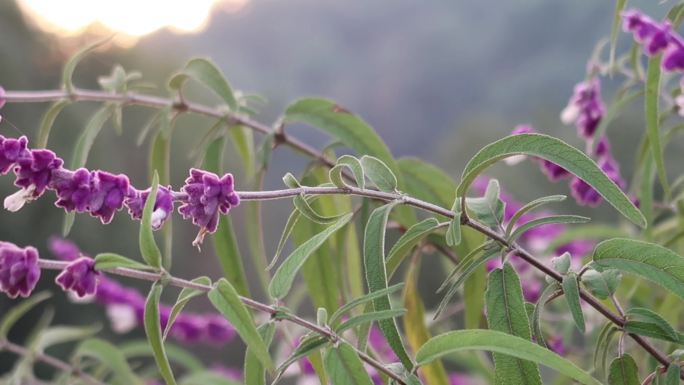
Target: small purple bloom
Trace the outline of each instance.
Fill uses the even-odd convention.
[[[94,269],[95,263],[93,259],[85,257],[81,257],[70,263],[56,278],[56,283],[62,287],[66,291],[70,290],[76,293],[78,297],[95,294],[96,291],[99,273]]]
[[[196,343],[203,339],[206,328],[206,322],[204,318],[194,315],[187,315],[181,314],[176,319],[171,328],[171,332],[175,338],[185,343]]]
[[[201,244],[206,233],[215,233],[218,223],[218,213],[227,214],[230,208],[239,204],[239,197],[234,190],[234,183],[232,174],[226,174],[220,179],[216,174],[192,168],[190,171],[190,175],[186,180],[184,185],[182,191],[187,194],[187,198],[179,208],[179,212],[186,218],[192,218],[193,223],[201,228],[195,241],[193,241],[193,245],[197,245]]]
[[[156,230],[160,229],[164,223],[170,216],[174,209],[174,201],[172,193],[171,186],[166,187],[162,186],[159,186],[157,193],[154,209],[152,215],[152,228]],[[142,217],[144,206],[150,193],[151,189],[149,189],[142,191],[133,189],[132,192],[126,200],[125,203],[129,210],[129,213],[133,219],[140,220]]]
[[[53,173],[53,179],[50,186],[57,192],[58,200],[54,203],[58,207],[62,207],[67,211],[86,212],[90,203],[92,175],[86,168],[81,168],[75,171],[71,171],[64,169],[59,170]]]
[[[4,242],[0,242],[0,291],[5,292],[11,298],[16,298],[17,296],[28,297],[35,287],[40,276],[41,272],[38,262],[38,253],[36,249],[32,247],[20,248],[12,243]]]
[[[598,192],[580,178],[574,177],[570,185],[572,195],[578,203],[595,207],[602,201],[602,198]],[[610,157],[606,157],[599,161],[599,166],[613,182],[615,182],[619,187],[624,188],[625,183],[622,179],[619,172],[619,168],[615,160]]]
[[[235,337],[236,333],[232,326],[223,316],[216,314],[210,314],[205,316],[208,341],[217,344],[222,344],[231,341]]]
[[[659,23],[644,15],[640,11],[633,9],[622,12],[624,22],[623,27],[623,31],[633,33],[634,39],[641,44],[643,44],[647,55],[652,56],[657,54],[668,46],[671,39],[671,25],[667,22]]]
[[[63,163],[62,159],[58,158],[55,153],[49,150],[40,149],[38,150],[32,150],[25,156],[19,157],[15,171],[17,177],[15,183],[16,186],[26,189],[33,188],[33,198],[39,197],[45,190],[50,182],[52,173],[55,170],[60,169]]]
[[[6,138],[0,135],[0,175],[4,175],[11,169],[13,164],[21,157],[26,155],[28,153],[27,146],[28,140],[24,135],[18,139],[10,138]]]
[[[558,336],[550,336],[547,340],[548,345],[551,350],[562,356],[566,355],[567,351],[562,338]]]
[[[540,163],[540,167],[542,171],[547,177],[551,181],[558,181],[571,176],[570,172],[564,168],[550,161],[543,159],[539,159]]]
[[[599,124],[605,113],[605,107],[601,98],[600,85],[598,78],[594,78],[580,83],[575,86],[573,95],[570,99],[568,104],[561,114],[561,119],[563,123],[570,124],[574,122],[578,130],[578,134],[585,139],[592,139]]]
[[[48,243],[48,247],[52,253],[56,255],[61,260],[71,261],[81,257],[81,252],[75,243],[65,239],[53,236],[49,239]]]
[[[92,187],[89,205],[89,211],[92,216],[99,217],[103,224],[110,223],[115,212],[119,210],[123,207],[124,200],[128,194],[129,190],[129,179],[124,175],[115,175],[102,171],[95,171],[92,180]]]
[[[570,253],[574,260],[575,259],[581,260],[581,258],[585,256],[591,252],[595,246],[595,242],[589,240],[581,239],[577,239],[560,246],[554,250],[556,254],[561,255],[566,252]]]
[[[662,64],[661,62],[662,68],[666,71],[684,71],[684,44],[677,39],[673,39],[673,41],[668,47],[663,55]]]

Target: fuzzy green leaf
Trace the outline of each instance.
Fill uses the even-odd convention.
[[[176,381],[167,357],[163,341],[160,321],[159,302],[163,287],[160,283],[155,283],[152,287],[145,304],[144,319],[144,327],[147,338],[153,352],[154,358],[161,375],[164,379],[167,385],[175,385]]]
[[[231,87],[223,73],[214,63],[207,59],[203,58],[196,58],[189,61],[186,65],[183,70],[176,74],[170,79],[168,84],[170,89],[178,92],[189,77],[195,80],[211,90],[218,96],[235,112],[238,108],[238,104]]]
[[[162,268],[162,257],[161,252],[156,243],[153,232],[151,222],[151,218],[156,200],[159,183],[159,178],[157,173],[155,172],[153,176],[151,189],[148,197],[145,203],[139,233],[139,249],[144,260],[151,266],[157,268]]]
[[[341,342],[336,346],[331,348],[325,355],[324,361],[325,369],[333,385],[372,385],[373,382],[354,348],[346,342]]]
[[[616,358],[611,362],[609,370],[608,381],[608,385],[639,385],[638,369],[635,360],[628,354],[623,355],[623,356]]]

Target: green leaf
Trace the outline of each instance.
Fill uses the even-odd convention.
[[[404,286],[403,283],[401,283],[389,287],[385,289],[376,291],[355,299],[342,306],[330,316],[329,324],[333,324],[345,314],[350,311],[354,308],[361,305],[365,304],[377,298],[384,296],[386,296],[399,290]]]
[[[154,238],[151,222],[151,218],[156,200],[159,183],[159,177],[156,171],[153,176],[151,190],[144,206],[139,235],[139,246],[141,254],[146,263],[153,267],[158,268],[162,268],[162,256]]]
[[[152,287],[147,299],[145,306],[144,317],[144,327],[147,338],[153,352],[155,361],[159,370],[167,385],[175,385],[176,383],[165,349],[163,342],[160,321],[159,306],[159,302],[163,287],[160,283],[155,283]]]
[[[456,246],[460,244],[462,239],[462,234],[461,223],[462,213],[456,210],[454,218],[451,219],[447,228],[445,239],[448,246],[452,247]]]
[[[353,347],[346,342],[342,341],[336,346],[331,348],[325,355],[324,361],[325,369],[333,385],[372,385],[373,383],[361,360]]]
[[[522,207],[514,214],[508,222],[505,233],[507,238],[509,237],[515,225],[522,216],[531,211],[546,204],[560,202],[564,201],[567,197],[564,195],[552,195],[535,199]]]
[[[576,325],[580,332],[585,333],[586,329],[585,326],[585,322],[581,306],[580,299],[579,286],[577,274],[573,272],[569,272],[567,275],[563,276],[562,285],[565,298],[571,312],[571,314]]]
[[[476,217],[484,224],[490,227],[496,227],[500,226],[503,219],[505,206],[504,202],[499,198],[500,194],[500,189],[499,182],[495,179],[490,179],[487,186],[484,196],[479,198],[466,198],[466,207],[475,214]]]
[[[120,255],[112,253],[101,253],[95,256],[95,264],[94,268],[99,271],[115,269],[120,267],[124,268],[128,268],[140,270],[155,270],[152,267]]]
[[[273,277],[269,286],[269,293],[273,298],[282,299],[289,291],[295,278],[296,274],[313,252],[317,250],[331,235],[349,222],[353,215],[351,214],[346,214],[324,230],[314,236],[294,250],[279,267]]]
[[[31,348],[41,352],[50,347],[53,346],[69,342],[81,340],[92,336],[102,330],[100,325],[93,325],[80,327],[76,326],[53,326],[46,329],[41,332],[33,343]]]
[[[171,310],[163,335],[165,341],[177,317],[191,299],[204,294],[204,291],[186,287],[181,290],[176,301]],[[194,279],[190,282],[206,286],[211,286],[211,279],[205,276]]]
[[[543,365],[555,370],[585,385],[601,385],[601,383],[571,362],[551,351],[522,338],[498,331],[471,329],[450,332],[434,337],[421,347],[416,356],[417,364],[422,366],[448,354],[471,350],[484,350],[504,354]]]
[[[301,359],[317,351],[330,342],[328,339],[317,334],[312,334],[302,339],[299,344],[288,358],[280,365],[276,371],[276,379],[272,382],[274,383],[278,380],[289,366]]]
[[[289,237],[302,214],[300,210],[296,209],[291,212],[291,213],[287,221],[280,238],[274,256],[271,261],[267,268],[269,270],[273,268],[277,262],[282,251]]]
[[[601,299],[606,299],[615,292],[620,280],[620,274],[618,270],[612,269],[606,269],[600,272],[593,269],[587,269],[582,276],[581,283],[595,296]]]
[[[641,320],[646,324],[650,325],[659,335],[664,336],[664,338],[660,338],[674,342],[679,342],[680,338],[679,334],[664,318],[654,311],[644,308],[630,308],[626,313],[627,321],[624,328],[629,332],[628,328],[630,328],[630,323],[636,320]]]
[[[620,29],[620,25],[622,21],[621,14],[625,7],[628,0],[616,0],[615,10],[611,27],[610,42],[609,66],[611,70],[615,62],[615,52]]]
[[[331,216],[325,216],[318,213],[316,211],[309,203],[304,194],[294,196],[293,203],[295,208],[301,212],[305,217],[314,222],[321,224],[330,224],[335,222],[346,214],[342,214]]]
[[[182,348],[166,342],[165,347],[166,354],[169,360],[191,372],[201,371],[204,367],[203,364],[192,354]],[[154,353],[148,342],[145,340],[135,340],[122,343],[116,347],[129,359],[140,357],[153,357]]]
[[[398,169],[388,148],[382,140],[372,128],[360,118],[342,108],[330,100],[319,98],[305,98],[296,101],[286,109],[284,124],[303,123],[319,129],[333,136],[349,147],[353,149],[359,154],[366,154],[379,158],[396,174]]]
[[[500,331],[520,337],[527,341],[531,341],[531,333],[528,316],[526,312],[519,278],[515,271],[509,263],[505,263],[502,269],[495,269],[489,275],[486,294],[486,308],[488,324],[490,329]],[[494,353],[496,383],[517,384],[523,385],[532,384],[542,384],[539,368],[532,362],[504,354]]]
[[[582,152],[560,140],[546,135],[538,134],[521,134],[504,138],[485,147],[481,150],[469,161],[464,170],[461,182],[457,189],[457,196],[464,196],[474,179],[485,169],[497,161],[515,155],[525,155],[539,157],[555,163],[582,179],[591,186],[623,215],[634,223],[642,227],[647,224],[642,214],[620,188],[604,174],[594,161],[589,158]]]
[[[414,247],[420,243],[425,237],[434,231],[439,227],[439,222],[434,218],[428,218],[415,224],[406,230],[391,248],[386,258],[386,262],[388,277],[391,278],[401,263]]]
[[[338,187],[340,188],[349,187],[344,180],[343,173],[344,169],[348,169],[352,171],[357,185],[360,189],[365,189],[365,175],[363,167],[360,161],[355,157],[348,155],[344,155],[339,157],[334,167],[330,169],[329,174],[330,181]]]
[[[608,385],[639,385],[638,369],[635,360],[628,354],[624,354],[623,356],[616,358],[611,362],[609,370],[608,381]]]
[[[662,54],[653,57],[648,60],[647,77],[645,87],[645,105],[646,131],[648,140],[655,163],[659,178],[667,199],[669,198],[671,194],[663,155],[663,150],[660,142],[659,121],[659,106],[660,90],[661,64]]]
[[[159,173],[159,180],[162,185],[168,185],[170,182],[170,136],[165,136],[163,132],[159,131],[154,137],[151,143],[149,158],[149,176],[151,179],[155,171]]]
[[[234,288],[228,281],[222,278],[209,293],[208,296],[214,307],[222,313],[227,320],[231,323],[250,350],[268,370],[272,370],[274,366],[268,351],[268,347],[263,340],[257,330],[252,317],[250,313],[244,305]]]
[[[203,58],[196,58],[189,61],[183,70],[176,74],[170,79],[168,84],[170,89],[174,91],[180,91],[184,83],[190,78],[195,80],[211,90],[225,102],[229,106],[232,111],[236,111],[239,106],[230,85],[221,71],[214,63],[207,59]]]
[[[389,167],[381,160],[372,156],[364,155],[360,160],[364,170],[365,174],[368,178],[380,191],[391,192],[395,192],[397,188],[397,178]]]
[[[680,384],[680,380],[681,370],[679,364],[676,362],[669,364],[666,374],[665,381],[665,385],[678,385]]]
[[[508,239],[510,243],[516,240],[526,232],[536,227],[548,224],[580,224],[589,222],[590,218],[574,215],[553,215],[551,216],[543,217],[531,220],[519,226],[513,231]]]
[[[593,259],[601,267],[608,267],[634,274],[651,281],[667,289],[684,299],[684,258],[670,250],[656,244],[629,239],[616,238],[602,242],[595,247]]]
[[[31,297],[12,307],[4,313],[0,321],[0,339],[6,338],[9,331],[12,327],[20,318],[37,305],[42,302],[51,297],[51,293],[47,292],[41,292],[31,296]]]
[[[245,384],[254,385],[266,385],[265,370],[258,358],[248,348],[245,355],[243,374]],[[272,322],[268,322],[258,327],[257,330],[267,346],[271,344],[273,338],[276,330],[276,324]]]
[[[77,140],[74,148],[72,160],[70,164],[70,169],[77,169],[85,166],[89,153],[90,152],[95,139],[100,132],[105,122],[108,120],[112,113],[112,108],[107,106],[106,106],[99,109],[90,120]]]
[[[541,315],[545,305],[549,298],[561,289],[560,285],[556,281],[550,284],[542,291],[534,308],[531,319],[531,328],[536,341],[539,345],[543,347],[548,348],[545,338],[541,329]]]
[[[50,134],[51,130],[58,115],[59,115],[63,108],[70,104],[70,100],[61,100],[52,104],[44,114],[39,127],[36,144],[36,148],[43,148],[47,147],[48,141]]]
[[[68,93],[72,93],[74,91],[74,87],[72,78],[76,67],[83,58],[98,48],[109,42],[113,38],[113,34],[109,36],[99,40],[85,47],[72,56],[66,64],[63,70],[62,77],[62,81]]]
[[[136,384],[141,384],[142,382],[135,374],[130,367],[123,352],[117,347],[107,341],[96,338],[92,338],[84,341],[79,345],[75,353],[77,357],[90,357],[95,359],[110,369],[114,376],[114,382],[121,385]]]
[[[566,252],[561,255],[557,257],[551,258],[552,265],[555,270],[562,275],[564,275],[568,273],[571,267],[571,254],[568,252]]]
[[[406,190],[413,196],[419,199],[446,207],[452,204],[456,187],[452,177],[437,167],[420,159],[408,157],[399,159],[398,164],[404,179],[406,186]]]
[[[342,323],[334,329],[338,334],[362,324],[376,322],[374,321],[388,320],[403,316],[406,312],[406,309],[390,309],[392,310],[379,311],[375,312],[365,313],[352,317]]]
[[[606,323],[599,333],[596,341],[596,345],[594,351],[594,365],[597,370],[600,368],[607,368],[607,361],[608,353],[611,341],[614,335],[621,330],[615,326],[612,322],[606,322]]]
[[[219,222],[216,232],[212,238],[213,245],[218,259],[223,271],[223,275],[228,281],[232,283],[240,295],[249,296],[249,287],[246,276],[239,247],[237,241],[233,226],[231,217],[227,215],[220,215]],[[223,159],[225,138],[222,136],[213,141],[208,147],[204,155],[203,164],[204,169],[215,173],[219,175],[223,174]]]
[[[388,288],[388,283],[385,259],[385,234],[388,217],[390,212],[399,202],[392,202],[376,209],[372,212],[369,218],[365,229],[363,249],[366,278],[369,292],[374,292]],[[395,352],[406,369],[410,371],[413,367],[413,363],[405,349],[395,321],[391,319],[378,322],[379,327],[386,338],[391,348]],[[376,311],[382,311],[391,309],[390,301],[388,296],[378,298],[374,299],[373,304]]]
[[[240,382],[228,378],[224,375],[210,370],[206,370],[187,375],[180,380],[180,385],[240,385]]]
[[[254,173],[254,142],[252,129],[240,126],[230,127],[228,131],[232,138],[232,141],[235,149],[242,159],[245,170],[245,175],[250,176]]]

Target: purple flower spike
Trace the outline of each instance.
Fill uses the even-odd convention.
[[[61,207],[67,211],[86,212],[90,201],[91,183],[92,177],[90,172],[86,168],[81,168],[75,171],[71,171],[63,169],[56,171],[53,175],[51,186],[56,192],[58,199],[55,203],[56,206]]]
[[[12,243],[4,242],[0,242],[0,291],[7,293],[10,298],[16,298],[17,296],[28,297],[35,287],[40,276],[41,271],[38,265],[38,253],[36,249],[32,247],[20,248]]]
[[[95,294],[98,280],[99,273],[94,269],[95,263],[93,259],[85,257],[81,257],[70,263],[56,278],[56,283],[61,286],[64,291],[72,291],[76,293],[78,297]]]
[[[40,149],[30,151],[30,156],[20,157],[17,161],[18,167],[15,168],[16,177],[15,185],[27,189],[33,188],[33,197],[37,198],[44,192],[51,180],[51,175],[54,170],[60,169],[63,164],[62,159],[58,158],[55,153],[49,150]]]
[[[24,135],[18,139],[6,138],[0,135],[0,175],[4,175],[11,169],[13,164],[22,156],[26,156],[28,152],[27,147],[28,140]]]
[[[234,190],[234,183],[232,174],[226,174],[220,179],[216,174],[192,168],[190,171],[190,176],[186,180],[182,190],[187,196],[186,201],[179,207],[179,211],[185,219],[192,218],[193,223],[201,228],[196,238],[193,242],[193,246],[201,244],[206,233],[215,233],[218,223],[218,213],[227,214],[230,208],[239,204],[239,197]]]
[[[192,315],[180,315],[172,325],[171,332],[176,339],[186,343],[196,343],[203,339],[206,328],[206,323],[204,319],[198,316]]]
[[[152,228],[156,230],[160,229],[173,211],[174,209],[174,201],[170,186],[166,187],[160,185],[157,192],[156,200],[152,216]],[[151,188],[143,191],[138,190],[134,190],[126,200],[125,203],[129,210],[129,213],[133,219],[138,220],[142,219],[143,209],[146,202],[151,190]]]
[[[598,78],[594,78],[591,80],[579,83],[575,86],[573,95],[570,99],[568,104],[561,114],[561,119],[563,123],[570,124],[574,122],[578,130],[578,134],[585,139],[592,139],[599,124],[605,113],[605,106],[601,98],[600,85]]]
[[[602,200],[602,198],[596,190],[579,178],[574,178],[570,184],[572,196],[574,197],[579,204],[587,205],[595,208]],[[609,178],[620,187],[623,188],[625,184],[620,175],[618,166],[615,160],[608,156],[599,161],[599,165]]]
[[[102,223],[106,224],[110,223],[115,212],[119,210],[123,207],[124,200],[127,196],[129,192],[129,179],[124,175],[115,175],[101,171],[94,172],[91,195],[89,205],[90,214],[96,217],[99,217]]]

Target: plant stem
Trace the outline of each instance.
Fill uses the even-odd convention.
[[[73,366],[68,363],[43,353],[29,350],[20,345],[18,345],[6,340],[0,340],[0,351],[5,350],[23,357],[31,357],[36,360],[44,363],[66,373],[68,373],[81,379],[85,382],[91,385],[106,385],[105,383]]]
[[[211,290],[212,286],[200,284],[159,272],[152,272],[120,267],[116,268],[102,270],[103,272],[142,280],[155,282],[163,279],[170,285],[182,288],[187,288],[207,292]],[[247,306],[255,310],[263,312],[275,316],[282,317],[277,319],[283,319],[315,332],[325,337],[334,342],[343,339],[330,329],[318,325],[293,314],[288,314],[283,317],[282,311],[282,310],[243,296],[239,296],[240,300]],[[358,354],[363,361],[394,380],[401,385],[407,385],[401,377],[386,367],[380,362],[371,357],[365,353],[357,350]],[[39,268],[53,270],[62,270],[66,268],[70,262],[44,259],[38,259]]]

